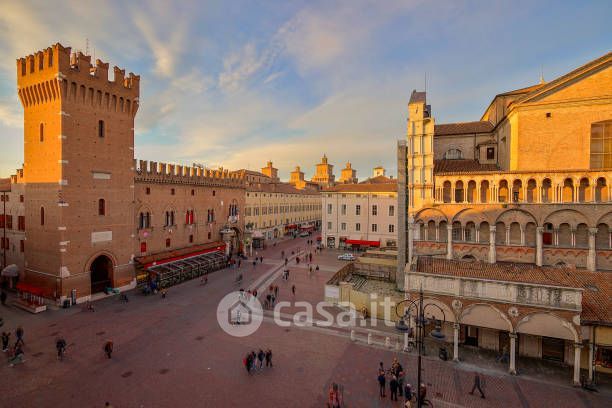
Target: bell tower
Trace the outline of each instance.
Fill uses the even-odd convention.
[[[82,300],[107,287],[119,287],[131,284],[134,280],[132,261],[134,180],[133,164],[134,120],[139,104],[139,76],[114,67],[114,79],[109,81],[108,64],[98,60],[92,65],[90,55],[78,54],[58,43],[46,49],[17,60],[18,95],[24,110],[24,163],[26,227],[25,266],[25,280],[46,290],[48,296],[60,299],[76,292],[76,297]]]
[[[409,115],[407,126],[407,182],[408,198],[407,209],[410,217],[419,209],[427,205],[433,204],[434,179],[433,175],[434,165],[434,119],[431,115],[431,106],[426,104],[426,93],[413,90],[408,106]]]

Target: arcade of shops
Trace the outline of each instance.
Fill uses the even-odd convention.
[[[318,222],[308,222],[299,224],[294,223],[281,226],[277,226],[264,229],[258,229],[252,232],[251,236],[253,249],[265,248],[265,241],[269,241],[289,235],[296,236],[302,233],[312,233],[317,230],[318,226],[317,227]]]

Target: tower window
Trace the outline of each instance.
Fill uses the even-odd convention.
[[[103,120],[99,120],[98,125],[98,137],[103,138],[105,137],[105,125]]]
[[[173,187],[171,190],[171,195],[175,195],[175,190]]]
[[[150,193],[151,191],[149,187],[146,187],[146,194],[149,195],[150,195]]]
[[[45,222],[45,212],[44,207],[41,207],[40,212],[40,222],[41,226],[44,226]]]
[[[166,241],[166,248],[169,248],[171,246],[171,242],[170,238],[167,238]]]
[[[216,191],[214,189],[212,192],[212,196],[215,196],[216,195]]]
[[[40,142],[44,142],[44,125],[42,122],[39,127],[39,134]]]
[[[100,216],[104,216],[105,214],[105,200],[103,199],[99,199],[98,204],[98,213]]]
[[[495,151],[494,147],[487,147],[486,152],[487,161],[488,160],[494,160],[495,158]]]

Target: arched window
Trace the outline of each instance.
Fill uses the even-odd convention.
[[[150,228],[151,224],[151,217],[149,212],[147,212],[145,216],[145,228]]]
[[[105,214],[105,200],[103,199],[99,199],[98,202],[98,213],[100,216],[104,216]]]
[[[42,122],[39,127],[39,134],[40,142],[44,142],[44,125]]]
[[[103,120],[99,120],[98,125],[98,137],[100,138],[104,138],[105,136],[105,124]]]
[[[139,215],[139,229],[144,229],[145,227],[145,217],[144,213],[141,212]]]
[[[445,159],[461,159],[463,158],[461,150],[457,149],[449,149],[445,154]]]
[[[45,212],[44,207],[41,207],[40,212],[40,222],[41,226],[44,226],[45,222]]]

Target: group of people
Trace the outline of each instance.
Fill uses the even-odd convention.
[[[380,362],[377,373],[377,379],[379,387],[379,394],[381,398],[386,398],[386,385],[388,380],[389,385],[390,397],[392,401],[398,401],[398,397],[404,397],[406,407],[410,407],[413,399],[420,399],[425,402],[427,390],[425,384],[421,383],[417,394],[416,396],[411,384],[405,382],[405,373],[404,369],[396,357],[394,358],[390,369],[385,369],[383,362]]]
[[[274,308],[275,305],[277,300],[279,291],[279,287],[276,285],[270,285],[268,289],[268,293],[266,296],[264,303],[264,307],[265,309],[269,309]]]
[[[24,356],[23,347],[25,343],[23,339],[24,335],[24,330],[20,325],[15,331],[16,340],[13,346],[10,346],[10,340],[11,332],[3,331],[1,336],[2,342],[2,351],[7,353],[7,361],[11,367],[24,361]]]
[[[245,356],[243,363],[248,373],[251,374],[251,372],[258,370],[263,370],[265,361],[265,368],[273,368],[272,359],[272,352],[269,348],[265,351],[261,348],[258,352],[252,351]]]

